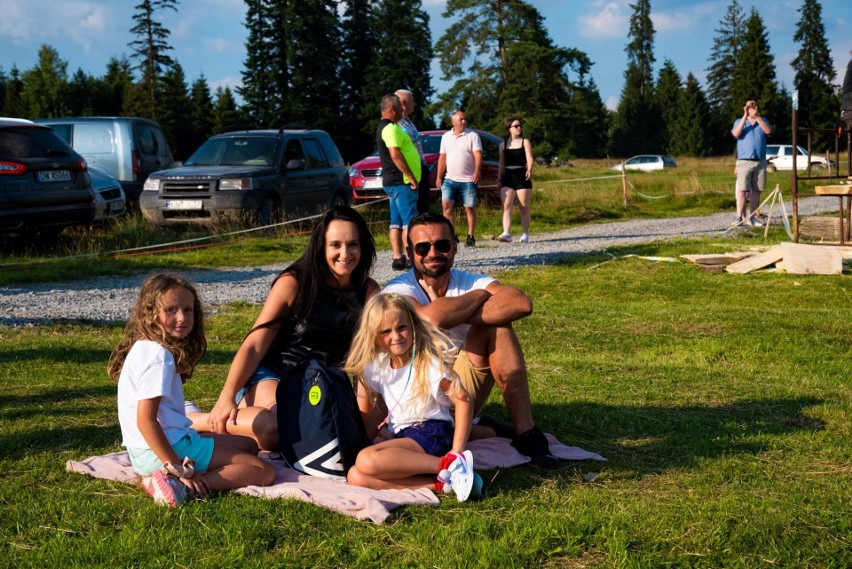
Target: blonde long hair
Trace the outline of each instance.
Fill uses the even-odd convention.
[[[420,318],[405,299],[396,294],[379,293],[373,296],[365,305],[343,370],[363,385],[375,403],[376,394],[363,377],[367,366],[374,362],[384,353],[379,343],[379,334],[385,314],[391,311],[395,312],[407,320],[412,331],[412,347],[413,359],[410,363],[412,376],[410,387],[411,397],[418,409],[422,409],[431,396],[428,374],[430,367],[437,361],[441,370],[456,386],[460,385],[457,374],[452,370],[453,343],[443,332]]]
[[[141,287],[138,299],[131,316],[126,325],[122,339],[111,355],[108,364],[107,372],[110,378],[117,382],[127,355],[135,342],[141,340],[148,340],[158,342],[171,352],[175,360],[176,370],[185,381],[191,378],[195,367],[207,351],[207,344],[203,326],[203,314],[201,304],[196,289],[187,279],[179,275],[156,274],[147,278]],[[160,297],[174,288],[184,288],[192,294],[194,299],[194,322],[192,330],[186,338],[180,339],[170,336],[164,329],[159,320]]]

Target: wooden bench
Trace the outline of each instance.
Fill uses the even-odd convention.
[[[852,227],[852,196],[852,184],[848,183],[840,183],[842,184],[819,186],[815,186],[815,194],[819,196],[837,196],[839,200],[840,235],[840,245],[844,245],[847,239],[852,239],[852,232],[849,231]],[[844,197],[846,199],[844,206]]]

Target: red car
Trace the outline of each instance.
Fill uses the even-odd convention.
[[[352,188],[354,201],[365,201],[386,197],[382,183],[382,172],[379,155],[374,154],[357,162],[350,167],[349,174],[350,184]],[[499,164],[499,146],[501,139],[492,134],[473,129],[479,134],[483,149],[483,159],[481,169],[481,179],[478,186],[480,199],[491,199],[499,202],[499,190],[496,183]],[[439,196],[436,180],[436,173],[441,137],[446,130],[433,130],[420,133],[434,199]]]

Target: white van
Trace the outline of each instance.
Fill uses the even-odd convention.
[[[50,126],[84,158],[88,164],[107,171],[120,181],[128,200],[137,203],[145,180],[152,172],[172,168],[175,163],[161,128],[156,122],[144,118],[128,117],[70,117],[68,118],[37,119],[33,122]]]

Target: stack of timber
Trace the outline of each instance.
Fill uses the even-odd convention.
[[[699,266],[704,270],[743,274],[758,270],[773,268],[791,274],[810,274],[835,275],[843,273],[844,263],[852,265],[852,247],[826,246],[810,245],[784,242],[763,252],[750,252],[728,253],[720,255],[682,255],[684,259]]]

